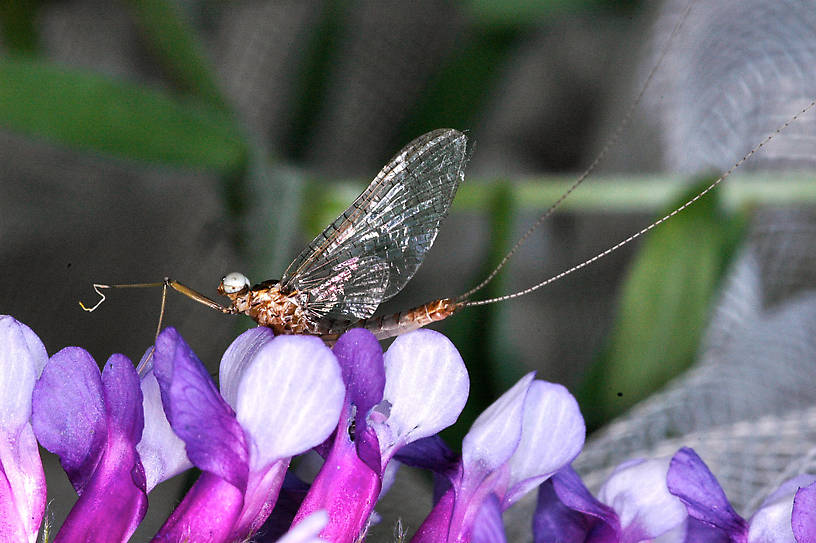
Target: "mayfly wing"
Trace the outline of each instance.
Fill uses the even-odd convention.
[[[435,239],[441,222],[447,214],[463,175],[466,158],[466,136],[454,129],[440,129],[428,133],[412,141],[387,163],[367,188],[339,217],[314,239],[288,267],[281,280],[282,289],[288,292],[296,290],[305,295],[305,307],[311,317],[317,320],[324,317],[351,319],[369,318],[381,303],[398,293],[416,272]]]

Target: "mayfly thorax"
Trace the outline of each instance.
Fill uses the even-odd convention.
[[[96,309],[105,299],[102,289],[119,288],[163,287],[162,310],[163,315],[167,287],[224,314],[246,314],[260,325],[271,327],[277,334],[306,334],[318,336],[331,344],[346,330],[355,327],[367,328],[379,339],[389,338],[447,318],[463,308],[500,302],[526,295],[592,263],[626,245],[684,210],[712,190],[779,133],[816,104],[813,100],[752,148],[714,182],[680,207],[594,256],[537,284],[516,292],[493,298],[473,300],[473,296],[497,274],[538,226],[594,169],[622,132],[659,66],[669,44],[688,13],[688,9],[674,29],[632,105],[610,140],[593,163],[573,184],[525,233],[490,274],[474,288],[457,297],[437,299],[412,309],[385,316],[373,316],[380,304],[400,292],[416,272],[433,243],[464,176],[468,154],[466,136],[457,130],[439,129],[421,136],[408,144],[388,162],[370,184],[340,216],[315,237],[285,270],[280,280],[269,280],[254,285],[241,273],[231,273],[223,277],[217,291],[230,301],[223,305],[170,278],[159,282],[121,285],[94,284],[100,299],[93,307],[81,306],[88,311]]]

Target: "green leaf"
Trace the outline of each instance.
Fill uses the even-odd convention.
[[[297,90],[294,94],[297,98],[292,108],[287,147],[284,151],[286,155],[296,160],[303,158],[316,126],[322,120],[323,110],[319,105],[324,103],[329,89],[330,75],[337,57],[341,54],[340,39],[346,28],[348,14],[351,3],[346,0],[328,0],[322,4],[322,12],[318,22],[311,31],[311,36],[301,55],[295,85]]]
[[[128,0],[143,34],[156,54],[157,58],[167,71],[169,75],[181,88],[215,107],[226,109],[226,102],[211,69],[196,35],[181,15],[177,3],[164,0]]]
[[[3,59],[0,63],[0,125],[73,147],[107,153],[127,158],[173,165],[232,172],[244,169],[248,153],[246,143],[230,117],[225,113],[195,102],[178,100],[163,92],[138,85],[121,82],[99,75],[36,61]]]
[[[521,34],[515,27],[491,27],[488,31],[471,33],[462,37],[458,47],[451,57],[432,78],[413,111],[400,130],[400,141],[408,141],[425,132],[444,126],[456,128],[471,126],[475,122],[474,117],[476,113],[483,110],[502,74],[505,63],[521,42]]]
[[[742,217],[728,217],[719,210],[718,193],[714,191],[654,230],[644,241],[623,285],[616,320],[604,351],[589,373],[580,395],[583,410],[589,424],[595,426],[615,416],[655,391],[690,366],[697,352],[701,336],[707,323],[712,298],[732,253],[735,241],[741,237],[743,221]],[[710,183],[708,179],[677,200],[668,211],[677,208]]]
[[[8,50],[18,54],[36,54],[40,48],[36,23],[39,12],[39,0],[7,0],[0,3],[0,28],[3,44]]]
[[[539,25],[554,16],[562,16],[584,11],[596,11],[603,8],[612,11],[631,13],[640,0],[468,0],[464,5],[477,22],[487,25],[507,25],[524,26]]]

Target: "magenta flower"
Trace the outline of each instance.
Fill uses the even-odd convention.
[[[163,542],[240,540],[254,533],[272,512],[291,457],[310,449],[325,440],[335,427],[345,392],[336,359],[318,338],[282,336],[275,339],[268,328],[257,328],[244,333],[229,347],[222,360],[220,373],[223,396],[218,391],[201,363],[179,335],[171,328],[160,333],[153,358],[153,367],[161,392],[162,403],[170,425],[185,444],[187,457],[203,473],[153,540]]]
[[[31,416],[31,397],[36,381],[48,359],[45,347],[32,330],[12,317],[3,315],[0,319],[0,400],[0,541],[36,542],[46,502],[46,484],[37,444],[30,420]]]
[[[448,481],[437,493],[439,497],[430,514],[413,538],[415,542],[505,541],[500,515],[523,495],[543,482],[575,458],[582,448],[585,436],[585,427],[576,400],[560,385],[533,380],[533,374],[528,374],[479,416],[464,439],[461,459],[440,470]],[[444,466],[444,460],[451,457],[437,441],[425,440],[422,444],[424,451],[414,456],[415,463],[419,464],[434,456],[439,459],[438,466]]]
[[[91,355],[79,347],[67,347],[50,358],[34,388],[32,400],[32,425],[41,445],[58,456],[79,498],[56,536],[56,542],[90,541],[107,542],[127,541],[145,514],[147,506],[145,473],[135,447],[141,438],[143,424],[142,399],[138,377],[131,361],[122,355],[111,355],[101,374]]]
[[[341,365],[346,389],[344,406],[324,464],[312,485],[294,519],[294,525],[316,510],[325,509],[329,514],[329,523],[320,536],[332,542],[356,541],[364,535],[375,505],[382,492],[391,459],[405,445],[436,433],[455,422],[467,399],[469,383],[466,369],[459,353],[446,337],[429,330],[421,330],[398,337],[384,355],[376,338],[367,330],[357,329],[343,335],[333,349]]]

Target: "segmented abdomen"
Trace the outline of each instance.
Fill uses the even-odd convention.
[[[433,322],[444,320],[463,306],[450,299],[446,298],[432,301],[412,309],[405,311],[362,320],[356,322],[332,323],[321,336],[326,342],[333,343],[344,332],[352,328],[362,327],[372,332],[380,340],[400,335],[423,327]]]

